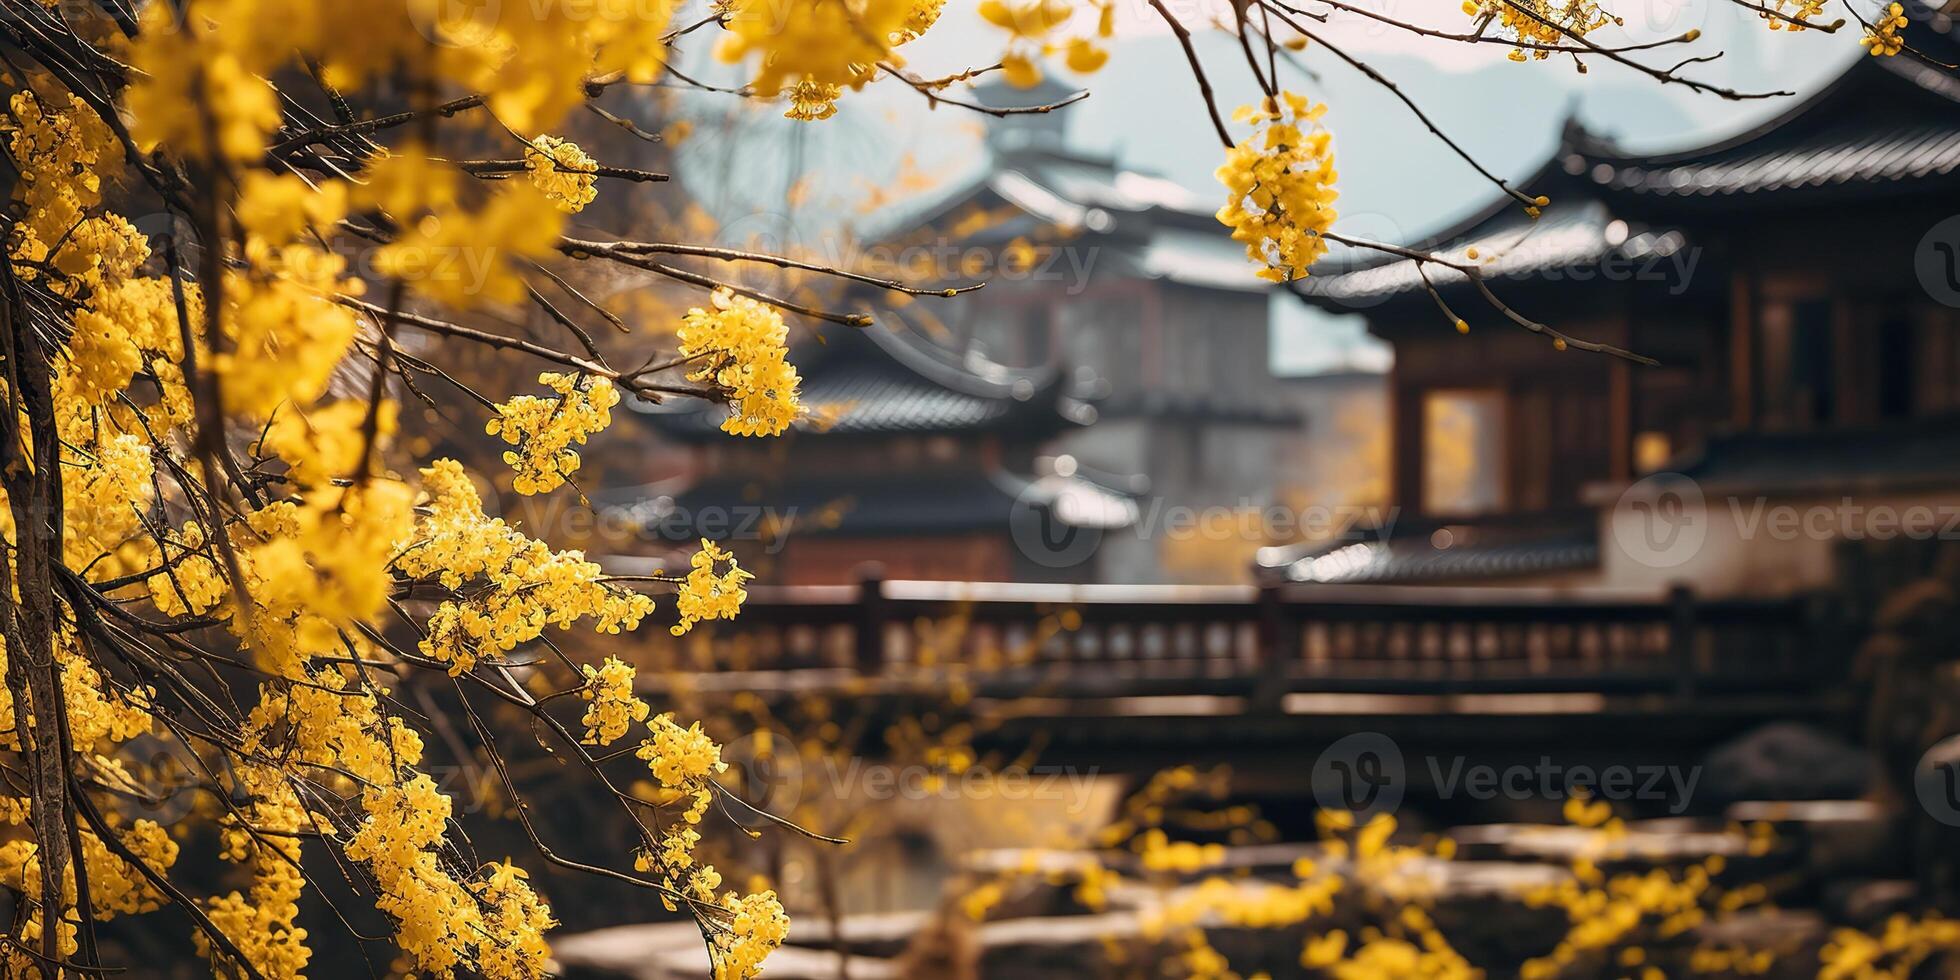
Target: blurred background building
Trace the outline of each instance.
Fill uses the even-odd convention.
[[[978,293],[894,304],[885,292],[868,288],[855,297],[878,323],[859,331],[832,327],[798,351],[813,416],[774,446],[720,434],[721,408],[641,406],[660,437],[693,445],[713,478],[697,484],[688,476],[605,495],[606,501],[677,529],[682,540],[702,536],[694,517],[760,509],[778,517],[793,514],[773,579],[789,583],[850,581],[864,556],[876,555],[888,575],[901,578],[1133,582],[1238,580],[1248,575],[1251,552],[1267,542],[1251,524],[1214,541],[1153,534],[1147,525],[1175,512],[1236,518],[1287,500],[1307,403],[1334,413],[1345,396],[1379,385],[1379,376],[1356,371],[1312,394],[1273,373],[1268,308],[1278,298],[1213,216],[1216,205],[1165,179],[1120,167],[1112,157],[1068,149],[1065,108],[991,119],[986,142],[992,161],[969,176],[887,210],[866,234],[864,254],[917,282],[987,281]],[[1012,546],[1009,523],[1017,515],[1058,540],[1075,527],[1099,532],[1099,546],[1061,564],[1029,561]],[[1026,91],[990,82],[974,92],[989,107],[1059,103],[1073,91],[1051,81]]]
[[[1389,482],[1399,516],[1363,543],[1271,553],[1270,571],[1289,581],[1659,585],[1681,581],[1713,593],[1785,593],[1827,585],[1836,574],[1831,551],[1839,540],[1907,533],[1864,524],[1874,514],[1932,513],[1960,490],[1960,310],[1922,274],[1953,275],[1952,256],[1928,225],[1960,202],[1960,84],[1913,58],[1861,58],[1821,90],[1769,122],[1714,144],[1658,155],[1633,155],[1570,121],[1556,150],[1520,188],[1554,203],[1537,221],[1509,199],[1418,244],[1453,259],[1474,261],[1506,305],[1573,335],[1653,356],[1658,366],[1564,350],[1508,321],[1458,272],[1428,268],[1442,302],[1473,325],[1459,337],[1411,260],[1351,263],[1304,281],[1301,298],[1333,312],[1362,311],[1372,332],[1396,347],[1389,399],[1393,438]],[[1789,506],[1832,511],[1796,533],[1756,523]],[[1933,58],[1954,59],[1960,47],[1922,24],[1912,37]]]

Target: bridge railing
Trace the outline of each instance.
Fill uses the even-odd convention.
[[[957,668],[984,686],[1023,691],[1037,682],[1056,695],[1110,693],[1443,692],[1618,691],[1690,695],[1698,691],[1806,689],[1840,676],[1847,656],[1822,603],[1812,598],[1704,600],[1684,588],[1654,594],[1599,590],[1385,586],[1130,586],[888,581],[869,576],[857,585],[755,588],[737,621],[696,627],[694,667],[730,670],[812,671],[878,676]]]

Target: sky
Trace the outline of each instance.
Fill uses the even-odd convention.
[[[1338,11],[1324,28],[1326,40],[1389,77],[1467,151],[1499,176],[1520,177],[1534,171],[1556,144],[1561,122],[1574,112],[1586,126],[1640,152],[1692,147],[1737,132],[1789,109],[1792,98],[1735,101],[1666,84],[1597,58],[1580,74],[1569,59],[1512,63],[1501,45],[1471,45],[1421,37]],[[922,172],[946,181],[986,162],[980,141],[986,117],[943,107],[933,112],[911,89],[887,82],[847,96],[837,117],[815,125],[782,119],[772,110],[706,94],[690,99],[690,112],[739,115],[749,145],[773,148],[762,158],[704,145],[689,170],[712,172],[727,182],[703,187],[716,210],[750,221],[801,174],[814,189],[804,212],[781,217],[809,238],[840,221],[876,221],[851,207],[872,187],[900,187],[902,174]],[[1282,86],[1326,103],[1340,175],[1339,232],[1379,240],[1412,241],[1488,205],[1496,191],[1424,129],[1395,96],[1328,53],[1309,45],[1296,66],[1281,65]],[[1204,195],[1213,195],[1220,150],[1177,41],[1144,0],[1118,0],[1117,34],[1108,63],[1092,76],[1063,78],[1090,90],[1089,98],[1067,109],[1070,145],[1113,155],[1126,167],[1163,174]],[[1855,24],[1838,33],[1769,31],[1761,17],[1726,0],[1626,0],[1611,7],[1627,24],[1592,35],[1601,44],[1648,41],[1700,30],[1693,53],[1723,52],[1719,60],[1690,69],[1696,78],[1744,91],[1812,93],[1860,55]],[[1275,303],[1273,368],[1292,375],[1382,363],[1353,318],[1336,319],[1292,302]],[[934,77],[993,60],[1004,36],[973,13],[972,0],[950,0],[938,26],[904,50],[914,72]],[[1213,29],[1203,0],[1166,0],[1191,29],[1224,111],[1257,96],[1235,38]],[[1394,19],[1459,31],[1469,24],[1455,0],[1352,0]]]

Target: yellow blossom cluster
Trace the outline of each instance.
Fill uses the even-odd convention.
[[[1464,0],[1462,7],[1465,14],[1479,21],[1493,23],[1508,37],[1520,44],[1508,54],[1512,61],[1544,60],[1560,47],[1569,48],[1578,46],[1564,43],[1569,39],[1583,39],[1591,32],[1609,24],[1620,25],[1624,20],[1603,10],[1595,0]],[[1578,66],[1584,72],[1584,63]]]
[[[524,148],[525,167],[531,182],[561,210],[570,213],[578,212],[595,199],[597,162],[576,143],[557,136],[545,135],[537,138]]]
[[[1837,928],[1820,952],[1821,967],[1817,975],[1818,980],[1899,980],[1916,975],[1921,965],[1937,954],[1960,950],[1960,922],[1946,918],[1935,912],[1916,917],[1901,913],[1889,916],[1880,929],[1868,932],[1852,928]]]
[[[1766,22],[1769,30],[1786,30],[1792,33],[1800,33],[1809,29],[1805,25],[1812,22],[1823,13],[1829,0],[1767,0],[1765,8],[1758,13]]]
[[[22,170],[18,183],[18,198],[25,207],[25,220],[14,227],[8,247],[17,274],[27,280],[45,280],[57,272],[54,289],[72,294],[129,276],[149,253],[141,235],[119,215],[90,213],[101,200],[101,176],[121,163],[121,151],[109,130],[81,99],[72,95],[63,103],[50,104],[31,91],[18,91],[9,99],[10,119],[4,124],[10,153]]]
[[[717,0],[725,33],[717,55],[730,64],[754,57],[758,66],[749,86],[762,97],[773,98],[788,90],[792,91],[792,118],[819,119],[834,113],[834,102],[844,89],[860,89],[878,75],[880,63],[901,67],[905,61],[895,50],[921,18],[917,0]],[[938,3],[934,3],[930,19],[936,19]]]
[[[1152,828],[1139,839],[1141,864],[1147,871],[1191,874],[1223,862],[1225,855],[1224,845],[1215,842],[1202,845],[1191,841],[1171,841],[1162,829]]]
[[[1089,6],[1097,12],[1093,39],[1085,34],[1056,39],[1056,32],[1075,18],[1077,8],[1068,0],[983,0],[978,9],[982,17],[996,27],[1009,33],[1009,46],[1001,58],[1002,75],[1010,84],[1024,88],[1035,86],[1042,78],[1040,62],[1044,56],[1060,51],[1064,53],[1066,65],[1073,71],[1086,74],[1099,70],[1108,59],[1106,43],[1113,33],[1115,7],[1109,0],[1092,0]]]
[[[1276,282],[1303,277],[1328,247],[1325,235],[1335,218],[1336,177],[1329,133],[1317,123],[1327,108],[1288,91],[1257,106],[1240,107],[1233,118],[1263,127],[1258,134],[1232,148],[1216,175],[1227,189],[1227,203],[1217,213],[1217,220],[1232,229],[1232,237],[1245,246],[1249,258],[1263,265],[1258,275]]]
[[[117,464],[134,463],[129,453],[96,445],[140,428],[136,414],[165,425],[181,424],[189,415],[189,398],[175,363],[181,356],[180,325],[171,304],[169,282],[137,273],[150,254],[147,240],[122,216],[100,211],[103,175],[114,172],[122,153],[109,129],[86,103],[72,96],[59,103],[22,90],[9,99],[10,118],[0,124],[13,159],[21,169],[15,193],[25,219],[15,224],[6,248],[16,275],[26,282],[41,282],[58,295],[78,300],[67,356],[55,364],[54,403],[63,441],[82,459]],[[118,513],[79,523],[104,527],[124,525],[139,499],[125,492],[100,502]],[[155,387],[138,402],[120,398],[138,373],[147,374]],[[98,544],[109,551],[119,535],[112,532],[79,543],[71,534],[70,549]],[[194,286],[185,299],[191,315],[202,315]],[[125,470],[115,481],[127,491],[136,474]],[[80,568],[104,552],[96,552],[75,566]],[[96,569],[115,575],[114,563]],[[78,462],[77,471],[91,469],[90,462]]]
[[[420,773],[402,784],[371,789],[361,796],[366,816],[345,849],[348,857],[368,865],[380,892],[377,906],[397,920],[396,943],[415,968],[443,976],[465,967],[493,980],[533,980],[547,975],[549,951],[542,934],[553,924],[549,909],[530,886],[524,874],[507,863],[493,864],[471,878],[461,878],[445,867],[441,852],[453,804],[428,775]]]
[[[720,759],[720,747],[703,732],[698,721],[683,729],[668,712],[654,717],[650,726],[652,733],[636,750],[636,756],[646,763],[657,785],[689,803],[683,817],[688,824],[697,823],[706,810],[712,794],[708,781],[725,770],[727,765]]]
[[[583,99],[586,79],[614,74],[635,83],[653,82],[664,71],[667,48],[661,41],[676,3],[614,4],[596,13],[590,4],[452,5],[394,0],[350,0],[326,5],[303,0],[202,0],[182,6],[144,5],[129,59],[140,71],[125,100],[132,116],[132,133],[145,152],[160,144],[193,158],[217,154],[242,164],[256,159],[280,124],[278,95],[267,80],[299,55],[316,59],[328,81],[353,88],[389,72],[407,87],[457,85],[481,94],[490,111],[516,131],[533,132],[552,125]]]
[[[238,622],[264,668],[286,678],[301,675],[305,657],[332,653],[341,646],[340,633],[379,617],[394,589],[389,561],[414,529],[413,490],[401,481],[376,479],[355,485],[315,487],[302,502],[278,501],[253,514],[252,525],[260,540],[245,552],[251,563],[249,594],[258,608]]]
[[[661,872],[661,901],[669,912],[678,907],[678,898],[713,904],[717,888],[721,888],[721,873],[694,858],[694,849],[703,839],[697,828],[714,795],[713,780],[728,768],[717,745],[697,720],[682,728],[671,713],[658,713],[649,724],[649,733],[632,754],[647,765],[654,782],[646,801],[660,808],[681,807],[663,831],[659,847],[634,859],[637,870]],[[771,891],[740,898],[729,892],[720,903],[738,912],[732,924],[712,921],[716,976],[755,976],[763,956],[780,944],[789,921]],[[753,912],[752,927],[743,926],[743,909]]]
[[[458,463],[439,461],[417,485],[390,468],[403,415],[392,396],[437,369],[407,332],[469,331],[430,309],[522,300],[531,263],[557,253],[566,215],[593,201],[599,167],[576,143],[546,135],[524,150],[525,180],[496,180],[398,141],[359,98],[370,81],[416,106],[455,90],[492,132],[543,133],[606,84],[651,81],[663,70],[670,3],[592,11],[579,4],[465,10],[421,0],[191,0],[135,6],[126,24],[93,9],[46,21],[45,49],[10,64],[1,136],[16,167],[7,258],[36,339],[8,362],[38,385],[9,384],[27,456],[6,483],[59,488],[61,534],[33,599],[52,626],[4,674],[47,673],[59,693],[55,707],[0,691],[0,750],[26,757],[59,711],[83,800],[183,791],[200,820],[169,829],[107,809],[71,831],[90,893],[78,896],[73,863],[58,901],[42,898],[38,849],[50,838],[26,799],[0,798],[0,883],[20,896],[3,968],[8,977],[47,973],[39,945],[68,958],[82,949],[81,907],[106,920],[180,901],[200,913],[192,939],[215,973],[301,978],[314,958],[300,918],[312,840],[365,879],[409,967],[426,976],[544,977],[553,915],[521,869],[507,862],[474,867],[446,838],[452,804],[418,768],[424,747],[375,678],[439,664],[456,674],[582,618],[603,633],[634,628],[654,606],[576,552],[558,552],[487,515]],[[682,807],[662,854],[694,900],[716,905],[717,953],[730,975],[751,976],[787,925],[773,894],[716,898],[721,876],[691,856],[720,755],[712,739],[665,719],[646,732],[646,763]],[[507,401],[491,431],[512,443],[520,491],[550,490],[577,469],[576,445],[604,427],[619,396],[604,378],[546,376],[557,396]],[[702,334],[732,341],[709,357],[758,430],[780,431],[795,414],[795,373],[782,359],[782,318],[758,306]],[[585,732],[595,745],[624,739],[650,715],[625,664],[613,658],[587,675]],[[716,549],[677,588],[684,623],[733,616],[747,575]],[[160,889],[144,871],[169,872],[183,838],[203,829],[232,868],[214,891]],[[167,784],[126,744],[144,735],[165,738],[196,761]],[[0,492],[0,526],[10,566],[35,560],[14,514],[39,511]],[[183,222],[156,239],[106,205],[147,199]],[[879,47],[897,45],[931,25],[940,0],[911,0]],[[385,311],[350,268],[348,242],[366,249],[389,292]],[[442,592],[402,648],[384,634],[387,610],[419,617],[438,584]],[[259,677],[256,702],[210,663]],[[68,41],[80,45],[75,71],[48,71]],[[305,107],[329,104],[345,131]]]
[[[550,194],[529,182],[505,181],[478,206],[465,204],[458,169],[409,146],[374,162],[354,203],[386,214],[403,231],[375,253],[375,269],[421,295],[454,308],[468,308],[490,303],[512,304],[523,297],[525,283],[517,273],[522,262],[548,256],[556,248],[566,215]]]
[[[1861,43],[1872,56],[1883,57],[1895,56],[1904,50],[1905,42],[1900,33],[1910,24],[1901,3],[1891,3],[1867,29]]]
[[[837,100],[842,96],[843,88],[839,85],[805,78],[797,81],[787,89],[786,97],[791,107],[785,111],[785,117],[800,121],[817,121],[830,118],[837,113]]]
[[[636,672],[632,666],[614,657],[608,657],[599,669],[586,664],[581,667],[586,683],[580,696],[588,702],[582,721],[586,731],[584,744],[608,745],[625,735],[632,724],[645,721],[650,712],[649,706],[634,693]]]
[[[239,814],[227,814],[222,823],[223,859],[247,865],[252,879],[248,889],[210,898],[207,914],[251,965],[267,976],[298,978],[313,954],[306,944],[307,931],[296,924],[304,880],[300,870],[301,849],[298,834],[313,825],[290,784],[276,769],[258,763],[237,768],[232,778],[239,792],[252,794]],[[237,971],[229,952],[218,948],[201,932],[195,936],[200,953],[222,970]]]
[[[676,636],[685,634],[696,622],[704,620],[730,620],[736,616],[747,595],[743,585],[753,575],[740,568],[734,556],[711,541],[703,538],[700,549],[690,558],[691,570],[682,583],[676,598],[679,621],[670,630]],[[726,571],[717,570],[725,563]]]
[[[65,561],[72,567],[84,568],[101,556],[116,554],[141,527],[141,515],[153,498],[151,481],[156,467],[148,445],[133,432],[103,436],[92,447],[74,454],[88,462],[63,482],[64,512],[67,518],[64,528]],[[126,570],[123,562],[111,559],[97,563],[97,575],[118,574]]]
[[[619,402],[619,394],[610,379],[596,376],[548,372],[539,375],[539,383],[555,391],[555,396],[518,395],[497,406],[498,415],[486,423],[485,431],[518,448],[504,453],[504,462],[516,468],[512,486],[518,493],[528,495],[547,492],[563,485],[580,466],[580,454],[571,446],[584,444],[589,436],[606,428],[611,423],[611,408]]]
[[[90,828],[78,830],[95,920],[101,921],[153,911],[164,905],[165,897],[142,872],[108,848]],[[141,819],[114,828],[117,840],[152,872],[165,873],[175,865],[180,848],[167,831],[153,820]],[[20,895],[39,895],[42,870],[37,844],[30,840],[16,839],[0,843],[0,884]],[[26,948],[11,945],[0,957],[7,977],[43,976],[30,953],[41,937],[43,911],[37,904],[22,915],[23,925],[18,934]],[[68,904],[57,923],[59,947],[64,956],[72,956],[78,949],[79,918],[73,904],[78,899],[72,864],[63,869],[63,901]],[[24,799],[7,797],[6,823],[17,826],[25,822],[28,805]]]
[[[346,186],[335,183],[316,190],[297,176],[253,173],[240,184],[238,221],[245,234],[246,267],[227,276],[221,316],[229,344],[214,358],[226,410],[267,420],[285,403],[308,407],[325,393],[335,368],[352,345],[359,327],[353,312],[336,301],[337,296],[360,294],[360,283],[345,274],[345,259],[323,248],[315,234],[346,214]]]
[[[722,424],[723,431],[739,435],[776,435],[784,431],[800,414],[798,371],[786,361],[787,328],[779,311],[723,288],[712,294],[710,308],[692,307],[686,314],[678,331],[681,356],[700,361],[687,377],[695,381],[709,381],[730,400],[729,414]]]
[[[1627,829],[1606,803],[1574,794],[1564,803],[1564,817],[1574,826],[1588,830],[1585,843],[1572,858],[1570,876],[1555,883],[1526,889],[1521,897],[1529,907],[1561,909],[1567,916],[1569,929],[1549,953],[1524,962],[1519,975],[1530,980],[1542,980],[1620,967],[1636,967],[1645,961],[1644,942],[1676,938],[1708,920],[1712,912],[1730,913],[1763,902],[1766,893],[1760,884],[1725,890],[1717,881],[1728,862],[1719,854],[1680,869],[1660,867],[1608,876],[1599,866],[1602,860],[1626,853]],[[1726,968],[1742,972],[1763,972],[1753,967],[1764,965],[1765,951],[1709,950],[1701,954],[1705,964],[1720,959]],[[1758,830],[1752,838],[1752,850],[1768,845],[1767,830]]]
[[[745,980],[760,974],[764,959],[787,938],[789,919],[774,891],[763,891],[743,897],[728,896],[723,905],[734,915],[728,929],[716,934],[713,941],[715,980]]]
[[[505,523],[484,515],[480,497],[459,463],[445,458],[422,471],[426,515],[416,528],[413,543],[404,549],[393,566],[410,579],[431,579],[454,591],[468,582],[481,583],[466,596],[443,600],[429,620],[420,648],[424,656],[448,665],[450,674],[466,673],[484,656],[498,656],[538,638],[548,625],[564,628],[588,616],[599,633],[615,634],[635,627],[653,608],[652,597],[608,583],[599,565],[576,551],[556,552]]]

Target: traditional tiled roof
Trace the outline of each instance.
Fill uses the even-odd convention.
[[[889,317],[868,328],[828,330],[822,343],[800,344],[793,359],[803,376],[801,400],[809,411],[809,419],[796,423],[798,430],[813,435],[925,434],[1015,430],[1036,438],[1095,419],[1093,380],[1057,368],[1013,369],[973,356],[962,358],[890,323]],[[716,436],[728,409],[696,400],[675,401],[659,405],[629,401],[670,435],[686,440]]]
[[[1549,519],[1516,526],[1489,523],[1425,524],[1420,527],[1394,527],[1390,533],[1318,548],[1303,555],[1280,555],[1283,561],[1272,569],[1288,581],[1340,584],[1428,583],[1522,577],[1593,568],[1599,563],[1599,551],[1596,526],[1587,520],[1557,521]]]
[[[1538,172],[1517,185],[1527,194],[1545,194],[1554,202],[1541,218],[1533,220],[1506,196],[1470,219],[1410,246],[1460,260],[1474,247],[1489,279],[1616,261],[1642,262],[1670,255],[1689,244],[1682,230],[1640,219],[1663,216],[1657,199],[1714,200],[1777,192],[1879,194],[1912,190],[1937,180],[1960,189],[1960,80],[1907,54],[1891,58],[1859,58],[1829,85],[1776,119],[1719,143],[1671,154],[1634,156],[1568,120],[1560,147]],[[1302,297],[1333,309],[1363,307],[1383,298],[1424,292],[1423,271],[1438,289],[1462,285],[1466,278],[1453,270],[1372,252],[1347,252],[1323,261],[1314,274],[1292,286]],[[1931,56],[1960,60],[1953,19],[1917,9],[1910,40]]]
[[[1907,189],[1918,180],[1960,178],[1960,78],[1907,52],[1894,57],[1860,57],[1826,87],[1777,118],[1727,140],[1678,153],[1641,158],[1605,153],[1567,162],[1568,172],[1581,173],[1608,191],[1665,197],[1717,199],[1742,195],[1797,192],[1820,193]],[[1912,21],[1905,34],[1908,43],[1929,57],[1949,63],[1960,60],[1955,20],[1913,0],[1905,4]]]
[[[1093,243],[1101,250],[1097,268],[1146,279],[1161,279],[1202,288],[1237,291],[1261,291],[1271,288],[1214,216],[1219,202],[1198,196],[1172,180],[1119,167],[1112,159],[1079,154],[1054,147],[1034,146],[1005,150],[975,172],[916,203],[890,209],[863,231],[866,239],[899,244],[927,229],[936,235],[951,233],[960,214],[978,206],[998,219],[961,237],[963,243],[985,245],[1043,236],[1060,229],[1075,241]]]
[[[1469,227],[1421,244],[1420,249],[1462,261],[1473,252],[1488,279],[1522,276],[1550,269],[1569,269],[1597,265],[1610,259],[1637,262],[1671,255],[1687,243],[1681,231],[1653,228],[1616,217],[1606,202],[1566,197],[1535,221],[1509,200],[1502,211]],[[1454,270],[1434,265],[1422,270],[1414,260],[1378,257],[1313,275],[1294,287],[1305,297],[1347,304],[1424,290],[1424,272],[1430,283],[1440,289],[1465,283],[1468,277]]]
[[[1960,165],[1960,118],[1948,123],[1934,123],[1897,130],[1854,121],[1823,131],[1791,146],[1745,147],[1671,164],[1657,166],[1592,164],[1593,179],[1610,189],[1665,196],[1710,196],[1772,192],[1846,184],[1905,181],[1953,173]]]
[[[780,479],[717,476],[678,493],[664,494],[643,487],[613,492],[597,505],[611,517],[627,519],[642,529],[674,542],[758,532],[764,524],[795,536],[851,535],[862,536],[973,531],[1007,531],[1016,506],[1050,507],[1064,523],[1118,528],[1136,520],[1137,509],[1132,499],[1083,479],[1052,476],[1030,479],[1001,470],[971,467],[901,474],[790,474]]]

